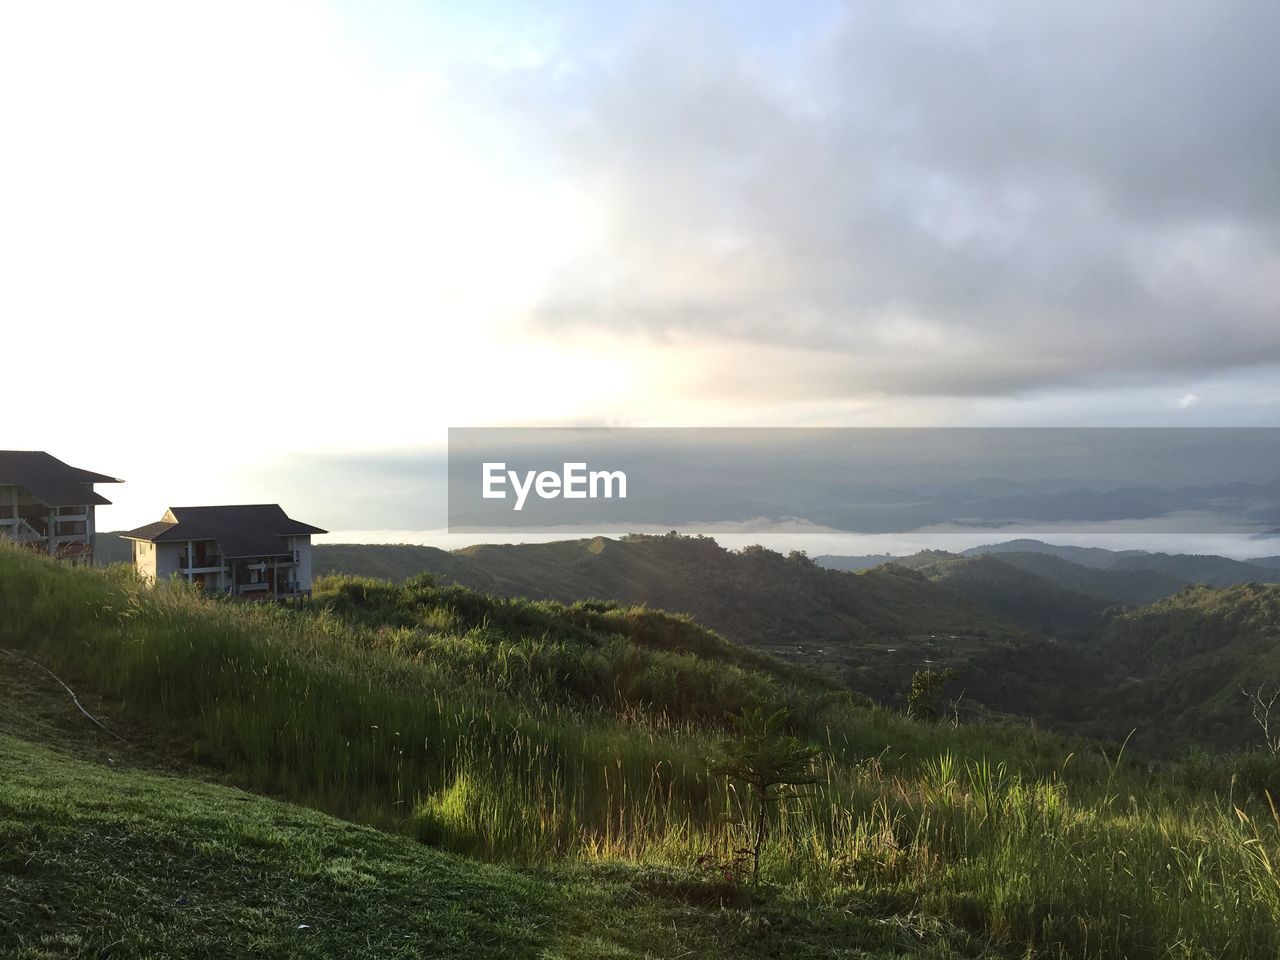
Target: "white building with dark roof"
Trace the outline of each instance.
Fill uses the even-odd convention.
[[[95,539],[95,507],[111,503],[92,489],[95,483],[122,483],[118,478],[71,466],[43,451],[0,451],[0,536],[56,557],[86,563],[93,563]]]
[[[252,598],[286,598],[310,595],[312,583],[311,562],[311,535],[328,532],[318,527],[292,519],[276,504],[170,507],[161,520],[121,535],[132,542],[135,567],[142,576],[153,582],[177,575],[210,591]]]

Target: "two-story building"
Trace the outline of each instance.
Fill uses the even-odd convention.
[[[120,483],[118,478],[71,466],[43,451],[0,451],[0,536],[50,555],[80,563],[93,564],[95,542],[95,507],[111,503],[93,490],[94,483]]]
[[[161,520],[121,535],[132,542],[135,567],[142,576],[154,582],[177,575],[212,592],[220,592],[248,598],[285,598],[309,596],[312,584],[311,561],[311,536],[328,532],[320,528],[289,518],[278,504],[170,507]]]

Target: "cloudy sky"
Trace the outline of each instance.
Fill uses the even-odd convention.
[[[170,503],[281,500],[305,471],[308,490],[323,489],[325,463],[426,463],[452,425],[1280,425],[1280,69],[1274,56],[1280,6],[1266,0],[1102,3],[277,3],[0,3],[0,398],[7,413],[0,447],[47,449],[68,461],[128,478],[103,525],[142,524]],[[324,500],[312,492],[296,512],[332,528],[369,526],[358,517],[313,516]],[[414,495],[401,476],[385,495]]]

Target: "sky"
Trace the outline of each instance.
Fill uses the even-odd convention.
[[[124,478],[99,521],[104,530],[145,523],[174,503],[273,501],[331,530],[387,528],[386,503],[438,495],[440,481],[404,467],[438,462],[448,426],[1280,425],[1280,63],[1273,55],[1280,5],[1259,0],[1172,2],[621,3],[122,3],[0,4],[0,401],[7,412],[0,447],[46,449],[68,462]],[[324,493],[347,470],[370,477],[369,511],[330,511]]]

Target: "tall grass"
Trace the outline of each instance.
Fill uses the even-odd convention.
[[[667,641],[696,632],[607,606],[562,614],[549,606],[524,623],[527,609],[487,618],[457,609],[475,597],[422,595],[406,616],[390,619],[342,603],[308,613],[215,600],[176,585],[146,589],[126,573],[73,570],[6,548],[0,550],[0,643],[27,651],[72,680],[122,702],[122,708],[192,745],[192,755],[243,785],[486,858],[539,864],[579,858],[729,867],[746,800],[706,767],[722,731],[712,715],[751,697],[802,708],[799,678],[709,641],[696,659]],[[764,879],[821,908],[917,912],[941,917],[1015,949],[1045,956],[1250,958],[1280,954],[1280,822],[1265,798],[1219,795],[1024,728],[921,725],[819,689],[820,705],[804,714],[801,733],[824,748],[820,792],[782,807],[761,866]]]

